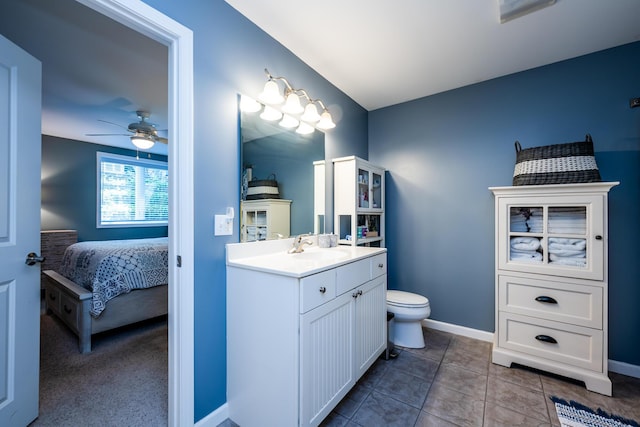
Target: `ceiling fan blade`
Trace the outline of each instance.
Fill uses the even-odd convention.
[[[154,139],[158,142],[166,144],[168,144],[168,139],[163,137],[155,137]]]
[[[117,126],[128,131],[130,130],[119,124],[104,120],[100,119],[97,119],[98,121],[110,124],[116,126]]]

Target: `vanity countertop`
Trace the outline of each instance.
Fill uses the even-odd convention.
[[[365,247],[357,246],[341,246],[329,248],[318,248],[316,236],[311,236],[310,239],[315,241],[314,245],[304,247],[304,252],[289,254],[288,250],[292,247],[293,239],[287,239],[240,243],[231,243],[226,245],[227,266],[242,268],[298,278],[304,277],[359,260],[368,257],[386,252],[386,248]]]

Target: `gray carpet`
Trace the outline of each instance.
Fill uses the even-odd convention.
[[[168,359],[167,323],[166,317],[119,329],[117,332],[106,332],[93,337],[93,351],[88,354],[79,354],[76,337],[55,316],[41,315],[41,328],[40,405],[38,418],[30,426],[63,426],[68,427],[83,426],[166,426],[168,409],[167,375]]]

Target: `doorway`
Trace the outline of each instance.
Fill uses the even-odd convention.
[[[193,156],[192,102],[193,96],[193,39],[191,31],[140,1],[102,0],[77,0],[79,4],[83,4],[105,16],[167,46],[169,53],[168,67],[169,71],[169,94],[168,117],[169,140],[175,142],[169,146],[169,169],[173,176],[169,190],[169,359],[168,367],[169,377],[168,386],[169,404],[168,425],[193,425],[194,414],[193,383],[193,240],[193,179],[191,175]]]

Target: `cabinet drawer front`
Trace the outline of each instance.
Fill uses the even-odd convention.
[[[78,303],[74,300],[64,294],[61,294],[60,303],[60,313],[61,317],[76,333],[79,331],[78,326]]]
[[[387,260],[386,253],[382,254],[371,257],[371,279],[378,277],[387,273]]]
[[[603,356],[602,352],[603,338],[603,331],[570,325],[524,316],[500,312],[499,317],[499,337],[498,342],[499,346],[505,348],[558,362],[599,372],[603,371]]]
[[[60,314],[60,299],[61,293],[56,287],[50,286],[46,284],[45,287],[45,295],[46,307],[51,310],[55,312],[56,314]]]
[[[514,313],[531,316],[594,328],[601,329],[603,324],[603,287],[590,286],[573,283],[551,281],[503,275],[498,277],[499,289],[499,310]]]
[[[336,295],[336,274],[334,269],[300,279],[300,313],[304,313],[333,299]]]
[[[352,289],[357,286],[370,280],[371,274],[371,259],[369,258],[368,258],[341,266],[337,268],[337,295],[340,295]]]

